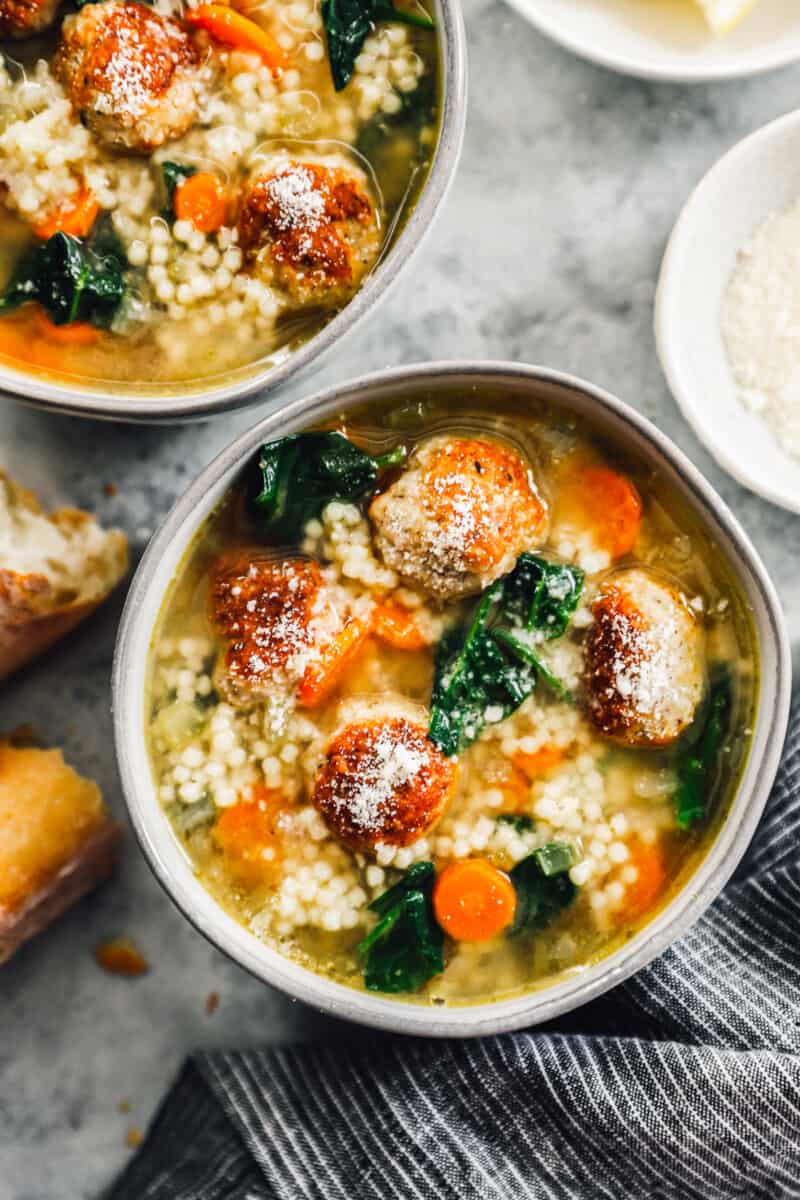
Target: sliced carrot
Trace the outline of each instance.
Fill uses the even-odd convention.
[[[89,234],[100,209],[99,204],[91,189],[84,185],[75,195],[64,201],[53,210],[45,220],[33,226],[33,231],[36,237],[46,240],[60,232],[77,237],[85,237]]]
[[[664,889],[667,881],[667,867],[663,852],[658,843],[648,843],[635,836],[628,841],[629,858],[628,862],[637,869],[637,879],[627,886],[623,903],[626,914],[631,919],[640,916],[650,908]]]
[[[300,684],[298,695],[300,704],[309,707],[317,707],[327,699],[339,685],[347,669],[360,651],[370,632],[370,626],[362,619],[352,618],[344,626],[337,636],[322,649],[318,658],[308,664]]]
[[[280,858],[281,844],[276,822],[277,816],[285,801],[283,795],[261,786],[254,788],[248,797],[223,810],[213,828],[212,835],[214,842],[224,853],[233,872],[242,883],[253,886],[262,880],[274,867]]]
[[[380,640],[396,649],[410,651],[418,651],[430,644],[417,624],[412,611],[395,601],[388,600],[375,606],[373,614],[373,631]]]
[[[187,23],[206,30],[215,41],[241,49],[255,52],[274,73],[286,68],[287,55],[274,37],[249,18],[223,4],[200,4],[185,10],[184,19]]]
[[[508,802],[508,807],[504,807],[503,811],[516,811],[525,807],[530,798],[530,784],[528,779],[518,766],[506,759],[499,768],[490,769],[486,777],[486,784],[501,791]]]
[[[44,310],[37,304],[34,308],[34,318],[37,329],[42,335],[52,341],[67,345],[92,345],[99,339],[99,329],[86,322],[73,322],[63,325],[55,325]]]
[[[516,894],[509,876],[484,859],[470,858],[452,863],[438,876],[433,892],[433,903],[436,919],[445,932],[458,941],[482,942],[495,936],[513,922],[516,906]]]
[[[18,321],[12,321],[5,317],[0,322],[0,355],[25,359],[26,348],[30,343],[30,338]]]
[[[40,335],[35,316],[36,305],[27,304],[16,313],[0,319],[0,355],[31,365],[48,369],[56,369],[63,364],[63,352],[57,345]]]
[[[216,231],[225,223],[227,212],[227,196],[223,182],[217,175],[209,172],[198,172],[183,180],[175,190],[173,206],[176,218],[189,221],[199,232],[208,234]]]
[[[553,767],[561,763],[565,759],[567,751],[563,748],[556,746],[544,746],[532,753],[527,753],[521,750],[514,753],[513,758],[514,765],[520,769],[528,779],[534,779]]]
[[[632,552],[638,537],[642,514],[642,504],[638,491],[630,480],[605,466],[593,465],[585,468],[580,472],[578,482],[581,505],[588,520],[594,528],[600,543],[609,553],[614,560]]]

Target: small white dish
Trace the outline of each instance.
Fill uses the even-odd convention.
[[[720,307],[740,249],[771,214],[784,210],[800,197],[800,110],[772,122],[736,145],[708,172],[688,200],[672,232],[662,264],[655,305],[655,331],[658,354],[673,395],[691,427],[721,465],[740,482],[763,497],[794,512],[800,512],[800,461],[786,453],[765,421],[745,407],[739,395],[720,328]]]
[[[575,53],[618,72],[644,78],[690,83],[750,76],[800,60],[800,11],[791,0],[759,0],[755,8],[725,37],[714,37],[693,0],[508,0],[523,16],[549,37]]]

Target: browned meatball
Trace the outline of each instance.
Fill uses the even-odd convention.
[[[61,6],[61,0],[0,0],[0,39],[19,39],[32,36],[42,32],[53,24]]]
[[[314,781],[311,799],[332,832],[342,843],[355,850],[371,850],[378,842],[399,847],[412,844],[426,834],[442,816],[453,793],[456,776],[456,762],[446,758],[427,737],[427,727],[405,713],[401,705],[395,713],[384,706],[382,715],[364,716],[341,725],[326,745],[322,762]]]
[[[613,575],[592,606],[594,620],[585,641],[585,682],[590,718],[602,732],[632,746],[665,745],[673,742],[692,721],[704,689],[703,634],[694,615],[683,601],[676,587],[641,568],[632,568]]]
[[[221,556],[212,567],[209,606],[210,623],[227,645],[214,678],[217,686],[232,704],[248,704],[274,693],[281,680],[296,683],[302,674],[307,653],[314,643],[313,619],[316,613],[323,582],[320,569],[314,561],[302,559],[276,560],[256,550],[237,550]]]
[[[267,282],[285,288],[299,304],[332,304],[344,301],[355,290],[380,249],[375,211],[365,188],[355,173],[346,168],[283,160],[272,170],[259,173],[249,184],[242,200],[239,221],[239,242],[254,271]]]
[[[193,41],[178,22],[132,0],[106,0],[102,3],[90,3],[64,21],[61,42],[54,60],[55,72],[84,123],[106,144],[146,153],[187,131],[196,118],[202,84],[199,53]]]
[[[374,526],[376,547],[386,564],[398,572],[404,579],[442,601],[477,593],[512,568],[520,552],[540,545],[546,525],[546,509],[535,487],[530,465],[513,447],[490,440],[436,436],[421,445],[398,480],[371,504],[369,515]]]

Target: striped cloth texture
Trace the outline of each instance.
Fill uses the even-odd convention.
[[[777,1200],[800,1195],[800,705],[796,701],[779,777],[756,837],[732,881],[702,919],[661,958],[598,1001],[544,1028],[474,1041],[433,1041],[378,1037],[345,1025],[337,1048],[304,1046],[197,1054],[188,1061],[158,1113],[142,1148],[108,1195],[108,1200],[488,1200],[603,1198],[610,1200]]]

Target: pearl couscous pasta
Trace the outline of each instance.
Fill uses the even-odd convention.
[[[345,43],[336,7],[317,0],[285,0],[247,5],[176,0],[104,0],[75,7],[52,0],[0,0],[0,361],[77,381],[185,385],[280,362],[344,306],[378,263],[420,192],[435,146],[438,118],[438,63],[435,25],[417,0],[401,0],[393,12]]]
[[[150,667],[149,738],[157,794],[202,883],[254,936],[306,967],[349,985],[439,1004],[483,1001],[542,985],[609,952],[657,912],[689,877],[719,825],[747,752],[756,670],[752,629],[732,572],[701,526],[664,480],[554,407],[522,415],[506,398],[429,396],[342,415],[333,426],[265,444],[195,541],[171,589],[155,636]]]

